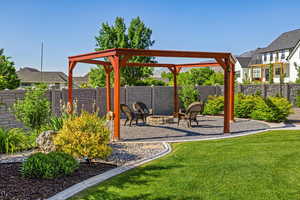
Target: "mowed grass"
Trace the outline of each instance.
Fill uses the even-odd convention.
[[[172,144],[173,149],[172,153],[162,158],[137,168],[108,180],[79,194],[71,199],[99,200],[101,199],[108,200],[114,200],[118,199],[127,200],[138,200],[142,199],[161,200],[183,200],[187,199],[202,200],[271,200],[283,199],[290,200],[300,199],[300,131],[270,131],[258,134],[236,138],[211,141],[206,141]]]

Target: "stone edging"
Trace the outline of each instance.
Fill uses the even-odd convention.
[[[146,163],[166,155],[170,153],[171,151],[171,147],[168,143],[164,142],[161,143],[165,146],[165,150],[159,153],[148,158],[141,159],[137,161],[133,161],[126,164],[122,166],[115,168],[104,173],[99,175],[97,175],[86,180],[76,184],[62,191],[51,197],[47,199],[50,200],[64,200],[71,197],[80,192],[90,187],[100,183],[110,178],[122,173]]]

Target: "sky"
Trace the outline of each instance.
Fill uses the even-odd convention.
[[[95,50],[95,37],[98,33],[101,23],[106,22],[112,24],[117,16],[123,17],[127,25],[132,18],[140,16],[146,25],[153,30],[152,39],[156,40],[152,49],[208,51],[230,52],[237,55],[249,50],[266,46],[283,32],[300,28],[300,1],[292,0],[287,1],[281,0],[217,0],[213,1],[199,0],[89,0],[2,0],[0,6],[0,48],[4,48],[5,55],[10,56],[17,68],[28,67],[40,68],[40,56],[41,42],[44,42],[44,71],[67,71],[67,60],[68,56],[91,52]],[[93,65],[81,64],[76,67],[74,74],[78,76],[86,74]],[[161,58],[159,62],[171,62],[171,59]],[[172,63],[179,63],[181,60],[175,59]]]

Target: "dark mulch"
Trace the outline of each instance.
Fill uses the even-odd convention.
[[[115,167],[116,166],[100,163],[94,163],[91,165],[84,163],[80,164],[79,169],[75,171],[72,175],[60,177],[55,179],[31,179],[22,177],[19,171],[21,163],[9,163],[5,164],[0,164],[0,200],[30,200],[43,199],[48,198],[65,189],[73,185],[93,176],[103,173]]]

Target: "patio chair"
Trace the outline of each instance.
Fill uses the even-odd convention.
[[[147,116],[152,115],[152,111],[151,113],[150,111],[147,107],[146,104],[145,104],[142,102],[136,102],[132,104],[134,111],[142,115],[144,121],[146,121]]]
[[[145,122],[143,117],[140,113],[134,112],[130,109],[128,105],[124,104],[120,104],[121,112],[125,114],[126,115],[126,119],[124,125],[125,127],[127,123],[129,120],[129,126],[133,125],[132,124],[132,121],[135,120],[136,122],[136,124],[138,124],[138,120],[139,118],[143,120],[143,122]]]
[[[188,127],[191,127],[192,120],[194,123],[195,121],[198,127],[197,115],[203,112],[204,106],[205,105],[201,102],[195,102],[191,104],[190,104],[186,110],[186,112],[184,113],[179,112],[178,115],[178,120],[177,124],[179,127],[180,120],[185,119]]]

